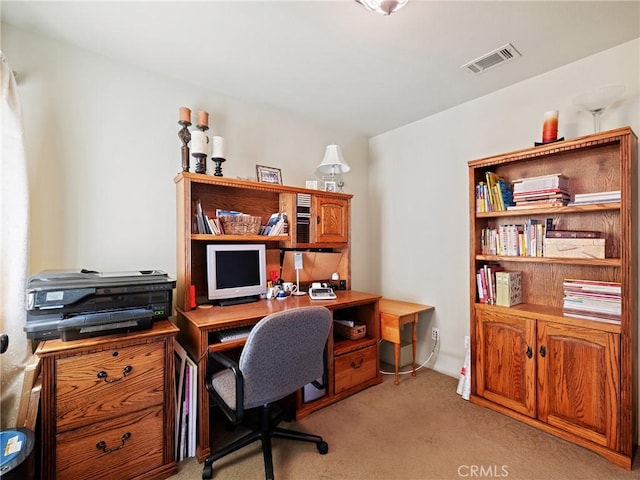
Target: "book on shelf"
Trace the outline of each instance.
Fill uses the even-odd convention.
[[[513,204],[513,196],[511,183],[493,172],[487,171],[485,174],[485,179],[476,185],[476,211],[481,212],[504,211],[508,205]]]
[[[575,258],[584,258],[605,259],[605,249],[606,239],[602,238],[585,238],[581,237],[575,238],[571,237],[567,238],[557,237],[548,237],[544,239],[544,257]]]
[[[612,323],[620,323],[621,311],[621,284],[617,282],[570,279],[565,279],[563,283],[563,314],[570,317],[586,319]]]
[[[603,238],[603,232],[598,231],[576,230],[547,230],[545,234],[545,238]]]
[[[505,268],[499,265],[487,264],[481,267],[477,272],[476,277],[476,281],[478,289],[478,300],[480,303],[491,304],[495,304],[497,291],[496,290],[496,283],[495,273],[501,271]]]
[[[574,194],[574,200],[569,205],[577,205],[599,203],[605,203],[620,202],[621,198],[621,193],[619,189],[615,191],[609,191],[589,193],[579,194]]]
[[[505,306],[510,307],[522,303],[522,271],[499,271],[495,273],[496,279],[496,305]]]
[[[561,189],[566,191],[568,187],[568,177],[560,173],[552,174],[521,178],[512,181],[514,194],[526,191],[536,191],[550,189]]]
[[[287,234],[287,218],[286,213],[282,212],[278,212],[271,215],[266,225],[262,226],[259,234],[269,236],[274,236]]]

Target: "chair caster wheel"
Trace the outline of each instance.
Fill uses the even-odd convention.
[[[316,445],[318,450],[320,454],[324,455],[328,453],[328,449],[329,449],[327,442],[321,441],[323,442],[318,442]]]
[[[212,465],[206,465],[206,463],[203,469],[202,478],[204,480],[212,479],[213,473]]]

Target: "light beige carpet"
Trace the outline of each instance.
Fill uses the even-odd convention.
[[[612,465],[597,454],[573,445],[487,409],[470,404],[456,395],[457,379],[423,368],[415,378],[408,375],[401,376],[399,387],[393,385],[393,377],[385,376],[384,382],[319,411],[301,420],[283,426],[322,435],[329,444],[329,454],[320,456],[313,444],[274,439],[274,467],[276,480],[351,480],[496,479],[539,480],[640,479],[640,463],[637,457],[631,472]],[[247,480],[265,478],[259,442],[214,463],[214,480]],[[178,474],[170,478],[174,480],[201,479],[202,467],[193,457],[180,463]],[[214,449],[218,445],[215,439],[229,434],[214,432]]]

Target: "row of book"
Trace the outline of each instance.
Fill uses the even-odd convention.
[[[530,219],[523,224],[517,224],[501,225],[497,228],[483,228],[481,232],[481,253],[487,255],[543,257],[588,258],[605,258],[605,240],[603,232],[578,230],[549,230],[540,220]]]
[[[593,320],[610,323],[620,323],[621,311],[621,284],[616,282],[611,282],[588,280],[566,279],[563,283],[563,291],[564,295],[563,304],[563,314],[572,317]]]
[[[548,207],[557,207],[569,205],[582,205],[600,203],[620,202],[620,190],[575,194],[572,202],[569,190],[569,178],[560,173],[521,178],[509,181],[491,171],[486,171],[484,181],[477,182],[475,194],[476,195],[476,212],[488,212],[510,210],[521,210]]]
[[[518,271],[505,271],[503,266],[495,265],[491,265],[487,264],[478,269],[476,276],[478,299],[480,303],[505,306],[513,306],[522,303],[522,272]]]
[[[196,200],[195,204],[192,229],[193,233],[215,235],[221,235],[225,234],[224,226],[220,219],[226,216],[249,216],[241,212],[228,210],[216,209],[215,213],[215,217],[211,217],[206,214],[202,208],[200,200]],[[271,215],[266,225],[261,225],[259,229],[256,233],[259,235],[284,235],[288,234],[288,224],[286,212],[278,212]]]
[[[175,457],[177,462],[189,457],[196,457],[197,427],[197,388],[198,366],[188,355],[184,349],[178,342],[174,342],[175,370]]]
[[[513,205],[513,195],[511,183],[493,172],[487,171],[485,174],[485,181],[480,181],[476,187],[476,211],[479,212],[505,211],[509,206]]]

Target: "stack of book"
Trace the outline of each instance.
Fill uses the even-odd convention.
[[[570,199],[568,191],[568,178],[561,174],[551,174],[541,176],[522,178],[513,181],[513,198],[515,205],[506,207],[509,210],[548,207],[554,207],[567,205]]]
[[[568,204],[571,205],[579,205],[599,203],[605,203],[620,202],[621,198],[621,194],[620,189],[616,191],[609,191],[589,193],[579,194],[574,194],[574,201]]]
[[[567,316],[611,323],[620,323],[621,309],[621,284],[616,282],[610,282],[587,280],[583,280],[565,279],[563,286],[564,290],[563,313]]]
[[[487,171],[485,174],[485,181],[480,181],[476,187],[476,211],[481,212],[504,211],[509,206],[514,205],[513,200],[513,195],[511,183],[493,172]]]

